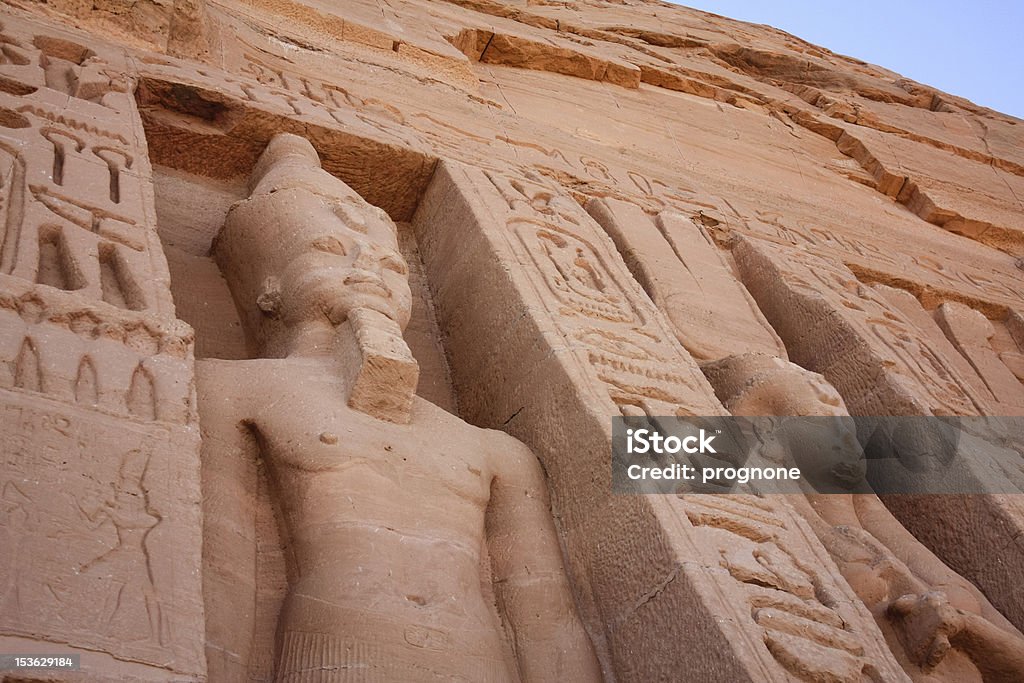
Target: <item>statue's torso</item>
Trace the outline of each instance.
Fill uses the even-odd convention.
[[[294,361],[262,361],[250,423],[268,467],[292,576],[281,622],[286,650],[295,637],[326,639],[328,648],[383,648],[378,658],[393,663],[412,653],[416,666],[440,656],[435,666],[476,667],[477,677],[494,678],[486,670],[503,671],[502,650],[494,610],[486,605],[481,588],[481,549],[484,542],[484,521],[493,474],[487,449],[487,434],[426,402],[416,400],[411,425],[394,425],[347,408],[341,383],[332,375],[310,371]]]

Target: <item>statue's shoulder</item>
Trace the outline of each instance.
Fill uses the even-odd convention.
[[[200,411],[215,405],[219,411],[230,406],[240,411],[255,410],[263,400],[269,400],[277,393],[274,388],[282,378],[288,377],[288,368],[283,360],[269,359],[237,360],[201,359],[196,361],[196,382]]]
[[[543,479],[543,471],[539,460],[531,448],[518,439],[502,431],[494,429],[484,429],[483,438],[486,442],[486,450],[494,466],[494,471],[507,479],[522,482],[535,482],[538,478]]]
[[[482,459],[490,463],[494,472],[508,474],[517,473],[523,476],[531,476],[541,468],[539,462],[530,448],[520,440],[498,429],[478,427],[418,396],[413,399],[413,426],[427,425],[453,441],[457,440],[461,443],[472,443]]]

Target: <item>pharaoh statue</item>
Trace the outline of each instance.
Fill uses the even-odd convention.
[[[816,493],[808,490],[805,496],[790,496],[790,502],[798,509],[830,553],[847,581],[875,616],[892,643],[899,642],[897,656],[917,667],[916,680],[927,681],[934,672],[959,681],[1024,681],[1024,637],[975,586],[945,565],[896,520],[874,493]],[[763,352],[728,356],[701,366],[726,409],[737,416],[827,416],[835,419],[820,422],[836,432],[826,438],[794,439],[784,425],[773,431],[790,458],[802,468],[818,468],[816,478],[831,476],[837,485],[859,479],[855,463],[862,457],[856,427],[840,394],[821,376],[784,359]],[[834,444],[841,453],[822,453],[821,444]]]
[[[272,139],[252,172],[249,197],[233,206],[213,250],[243,317],[257,360],[207,363],[205,385],[229,387],[231,396],[205,397],[204,430],[217,444],[232,442],[265,465],[286,558],[288,587],[277,625],[276,679],[280,681],[401,680],[599,680],[601,672],[590,641],[578,617],[564,568],[540,464],[524,445],[504,433],[476,428],[415,395],[418,367],[401,335],[412,306],[406,264],[398,250],[396,227],[389,217],[321,168],[317,153],[305,138],[283,133]]]
[[[751,427],[772,422],[772,428],[753,435],[758,459],[796,464],[803,475],[837,493],[822,494],[810,488],[788,498],[822,542],[857,595],[873,613],[892,650],[915,680],[1024,680],[1024,638],[976,587],[948,567],[902,526],[868,485],[860,432],[839,392],[823,377],[787,360],[785,347],[735,273],[735,269],[699,222],[673,212],[661,212],[654,220],[631,203],[605,198],[588,202],[587,209],[608,232],[639,282],[672,322],[679,341],[701,364],[701,369],[725,408],[733,415],[766,418],[752,422]],[[886,435],[884,425],[878,425],[877,433],[867,435],[891,446],[906,446],[907,434]],[[786,419],[813,416],[829,418],[821,420]],[[892,449],[902,454],[914,449]]]

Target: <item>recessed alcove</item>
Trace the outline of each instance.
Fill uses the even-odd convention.
[[[171,288],[177,315],[196,330],[196,357],[233,360],[254,357],[238,312],[225,281],[211,254],[211,247],[232,204],[243,200],[247,197],[246,176],[210,177],[196,173],[196,168],[178,168],[155,163],[154,174],[158,229],[171,276]],[[406,220],[409,216],[408,201],[383,205],[397,223],[400,251],[409,264],[410,287],[413,293],[413,314],[404,336],[420,366],[420,377],[417,393],[447,411],[456,413],[456,402],[440,336],[434,316],[429,287],[412,228]],[[333,166],[336,175],[355,187],[365,187],[366,180],[337,173],[337,169],[349,168],[354,162],[338,161],[339,151],[321,154],[336,160]],[[157,161],[181,162],[185,157],[162,154],[158,149],[153,155]],[[400,180],[382,174],[380,180],[384,185],[399,186]],[[379,169],[388,169],[387,163],[380,163]],[[353,150],[351,154],[358,155],[365,151]],[[223,153],[228,155],[231,149],[225,146]]]

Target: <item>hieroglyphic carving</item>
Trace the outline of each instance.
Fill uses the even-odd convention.
[[[21,83],[23,88],[0,88],[0,209],[3,213],[3,243],[0,252],[0,272],[66,290],[126,308],[148,309],[166,316],[173,309],[164,285],[168,276],[155,232],[148,164],[140,120],[132,97],[128,94],[123,57],[114,51],[103,57],[66,37],[40,34],[36,26],[6,18],[0,34],[9,63],[0,65],[0,75],[6,83]],[[135,282],[135,296],[104,297],[100,263],[113,252],[121,282]]]
[[[66,289],[83,289],[84,294],[98,299],[99,280],[97,276],[96,249],[106,244],[103,239],[85,238],[76,227],[142,252],[154,243],[152,212],[146,212],[144,178],[128,173],[133,155],[126,150],[129,140],[141,140],[136,118],[129,109],[122,112],[128,120],[112,124],[104,106],[85,100],[59,100],[48,90],[40,89],[21,97],[0,93],[3,116],[0,122],[0,144],[7,167],[3,174],[3,245],[0,260],[3,272]],[[150,256],[131,256],[132,265],[148,278],[164,279],[159,268],[152,269]],[[95,184],[99,163],[107,167],[108,183]],[[169,305],[166,295],[157,298],[157,311]],[[121,103],[131,105],[131,99],[126,96]]]
[[[44,102],[29,104],[9,95],[0,93],[0,107],[16,113],[29,125],[16,129],[0,128],[0,142],[16,155],[7,175],[5,228],[2,258],[3,272],[67,290],[78,290],[86,297],[102,301],[100,265],[101,255],[118,248],[122,270],[135,272],[131,279],[146,283],[147,293],[134,306],[169,310],[166,294],[160,295],[151,280],[165,280],[151,252],[157,245],[151,209],[147,211],[144,184],[149,181],[133,172],[130,163],[136,158],[119,140],[133,138],[132,133],[112,133],[117,139],[76,130],[75,122],[89,120],[97,114],[82,110],[82,120],[69,108],[59,108]],[[78,109],[98,106],[83,102]]]
[[[59,226],[43,226],[39,232],[39,259],[35,282],[67,291],[73,291],[86,287],[86,282],[73,249]]]
[[[16,95],[29,95],[41,89],[47,89],[63,95],[99,104],[118,113],[127,113],[130,100],[126,95],[128,87],[121,51],[86,48],[82,40],[50,27],[46,27],[6,16],[0,26],[0,90]]]
[[[323,118],[324,113],[339,124],[351,127],[355,121],[373,130],[377,136],[393,144],[420,147],[426,142],[439,153],[454,154],[468,151],[467,141],[474,143],[473,147],[488,146],[494,143],[488,135],[470,131],[428,111],[416,111],[410,114],[403,113],[399,108],[374,95],[356,91],[350,82],[337,79],[333,82],[300,70],[298,66],[290,61],[239,40],[242,51],[241,64],[237,71],[238,75],[255,79],[261,86],[274,90],[297,114]],[[476,95],[473,91],[467,91],[468,98],[494,107],[499,105]]]
[[[399,110],[377,98],[362,97],[341,86],[318,79],[297,74],[283,64],[272,65],[270,56],[257,56],[253,50],[244,53],[242,67],[232,74],[214,73],[186,62],[170,59],[143,58],[135,65],[143,79],[143,97],[148,99],[150,92],[162,97],[164,79],[180,84],[174,87],[176,96],[189,99],[188,104],[195,106],[195,111],[181,111],[204,120],[207,125],[229,128],[233,122],[231,107],[219,104],[225,97],[236,100],[244,107],[255,107],[277,115],[331,128],[344,126],[347,132],[405,146],[416,146],[415,135],[411,135],[405,117]]]
[[[899,309],[888,303],[878,292],[863,284],[840,261],[800,248],[784,248],[759,240],[743,239],[734,251],[743,278],[769,320],[786,343],[792,359],[802,366],[820,373],[841,391],[853,414],[937,414],[976,415],[983,404],[953,366]]]
[[[146,299],[142,289],[133,275],[129,260],[122,248],[113,243],[100,243],[99,248],[100,276],[101,291],[103,300],[120,308],[134,310],[142,310],[146,308]]]
[[[151,456],[138,449],[127,452],[121,462],[116,482],[109,493],[94,501],[76,500],[76,505],[91,529],[98,529],[109,523],[115,528],[116,542],[109,548],[80,564],[75,571],[88,581],[99,583],[105,577],[117,577],[96,598],[90,620],[111,628],[111,633],[125,642],[150,642],[162,647],[168,645],[168,626],[166,617],[162,612],[159,592],[153,582],[154,572],[151,553],[147,538],[152,530],[163,521],[163,516],[154,506],[146,480]],[[124,599],[125,593],[135,596],[133,600]]]
[[[816,556],[791,511],[778,505],[770,498],[743,495],[717,496],[704,495],[683,497],[686,517],[694,526],[703,547],[711,547],[710,557],[717,550],[719,563],[738,584],[750,608],[751,619],[764,630],[764,644],[778,662],[791,674],[800,680],[819,680],[823,675],[838,681],[860,681],[866,678],[889,679],[872,660],[879,648],[862,629],[864,616],[847,604],[849,589],[821,564],[821,555]]]
[[[808,250],[840,262],[858,271],[876,275],[877,280],[905,282],[936,304],[947,299],[983,302],[995,309],[1002,309],[1024,298],[1024,289],[1017,278],[935,250],[927,249],[908,251],[899,244],[865,231],[862,235],[855,225],[841,233],[837,230],[784,217],[776,211],[755,210],[753,214],[735,222],[737,230],[760,240]]]
[[[9,388],[0,389],[0,424],[6,443],[0,459],[0,534],[5,549],[0,564],[0,634],[41,638],[66,648],[105,651],[117,661],[146,663],[169,675],[191,676],[203,673],[202,644],[193,637],[202,624],[199,580],[174,568],[198,562],[201,543],[191,527],[200,523],[198,482],[189,483],[188,471],[198,465],[195,431],[127,424],[118,418],[94,412],[85,413],[49,399],[48,394],[20,394],[14,403]],[[98,667],[94,672],[98,680],[106,680]]]
[[[593,221],[574,201],[536,181],[522,178],[509,179],[495,172],[486,172],[486,178],[507,204],[510,213],[505,223],[510,234],[517,238],[509,243],[519,262],[532,277],[541,297],[568,342],[585,349],[587,359],[617,405],[641,407],[648,415],[676,414],[708,388],[694,366],[685,369],[672,362],[680,351],[668,341],[663,321],[637,291],[636,283],[621,268],[616,256],[603,241],[605,237],[594,229]],[[705,406],[715,410],[713,399]]]
[[[0,567],[0,639],[27,638],[74,652],[103,653],[87,674],[94,680],[205,678],[205,660],[196,633],[202,633],[197,406],[194,399],[192,331],[174,318],[166,264],[156,231],[151,174],[142,126],[129,85],[123,54],[50,28],[4,16],[0,30],[0,316],[0,484],[4,560]]]
[[[658,634],[658,624],[687,622],[703,641],[739,643],[750,658],[717,660],[716,676],[814,680],[840,663],[837,680],[905,680],[869,616],[828,562],[823,548],[784,501],[735,501],[726,498],[609,496],[606,469],[611,437],[608,416],[617,411],[632,415],[716,415],[724,412],[693,360],[677,342],[671,328],[632,278],[610,241],[593,219],[558,189],[536,178],[515,177],[445,162],[439,168],[414,221],[435,294],[439,320],[446,331],[460,406],[480,424],[502,426],[537,449],[550,477],[583,610],[595,631],[603,634],[611,667],[621,680],[646,680],[677,675],[683,660],[696,677],[706,665],[684,649],[663,651],[639,664],[625,653]],[[489,301],[487,310],[459,298],[454,292],[484,290]],[[645,570],[624,576],[622,553],[640,556]],[[552,425],[549,414],[574,414],[572,425]],[[500,338],[481,345],[482,330],[500,330]],[[502,356],[482,362],[482,351],[500,347]],[[687,597],[698,591],[704,598],[696,613]],[[522,393],[532,396],[527,409],[517,404]],[[728,520],[716,504],[734,512]]]
[[[43,394],[52,399],[98,412],[149,422],[157,421],[182,425],[195,424],[195,408],[188,379],[191,374],[191,331],[181,323],[161,323],[138,314],[124,313],[119,319],[88,305],[68,304],[58,299],[56,293],[22,284],[10,277],[0,277],[0,285],[6,292],[0,300],[0,369],[0,388],[17,389]]]
[[[345,123],[350,119],[342,114],[344,110],[353,111],[358,119],[389,135],[398,135],[398,126],[406,123],[404,115],[395,107],[378,98],[364,98],[341,86],[316,78],[291,71],[282,64],[272,65],[273,56],[258,56],[255,50],[245,51],[243,64],[239,71],[240,75],[251,77],[261,85],[287,92],[293,97],[284,96],[297,115],[313,107],[320,106],[339,123]],[[388,127],[382,122],[388,122],[399,125]],[[296,97],[307,101],[300,104]]]
[[[44,384],[38,351],[34,340],[30,337],[25,337],[19,349],[17,357],[13,359],[13,387],[20,389],[36,392],[43,392]]]
[[[932,345],[932,349],[940,356],[951,363],[959,376],[969,384],[978,402],[985,404],[985,414],[993,414],[991,408],[996,399],[982,379],[966,360],[958,352],[945,336],[934,318],[933,313],[927,311],[916,297],[906,290],[881,284],[874,284],[870,287],[889,304],[900,311]]]
[[[958,362],[947,357],[949,345],[935,342],[879,290],[863,284],[839,261],[802,249],[782,246],[744,237],[733,250],[742,278],[785,343],[793,360],[822,374],[839,390],[853,415],[978,415],[990,405],[957,370]],[[886,499],[886,504],[906,527],[958,573],[977,585],[1019,629],[1024,622],[1024,602],[999,588],[1010,580],[1006,568],[1021,561],[1021,548],[1012,541],[1024,528],[1024,514],[1012,497],[988,496],[946,498],[939,496],[897,496]],[[968,543],[945,519],[971,518],[979,527]],[[985,463],[966,458],[967,467],[978,467],[983,482]]]
[[[84,355],[80,361],[75,381],[74,394],[74,402],[89,406],[96,406],[99,402],[99,379],[94,365],[89,355]]]

